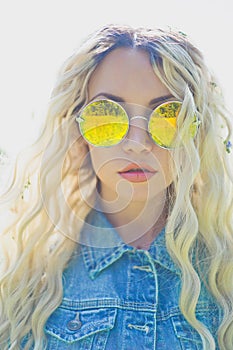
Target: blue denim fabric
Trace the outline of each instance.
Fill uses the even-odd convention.
[[[64,290],[64,297],[62,302],[48,320],[45,327],[48,341],[47,350],[85,350],[135,350],[152,349],[167,350],[198,350],[203,349],[201,339],[196,331],[189,325],[180,312],[178,304],[178,298],[180,290],[181,278],[180,272],[171,259],[165,247],[165,235],[163,230],[155,240],[148,251],[134,248],[124,243],[104,215],[93,210],[89,215],[81,235],[81,244],[73,256],[63,278]],[[205,288],[203,286],[197,308],[197,318],[206,325],[214,336],[220,322],[220,315],[218,309]]]

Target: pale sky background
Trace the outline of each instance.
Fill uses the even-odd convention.
[[[225,94],[228,107],[233,108],[232,90],[233,78],[233,35],[232,0],[198,0],[192,1],[186,0],[114,0],[86,0],[82,1],[76,0],[36,0],[10,0],[0,2],[0,84],[1,99],[0,120],[0,147],[6,150],[10,155],[16,153],[35,139],[46,109],[46,105],[58,70],[62,63],[88,34],[105,24],[112,23],[130,24],[136,26],[166,27],[170,26],[186,33],[204,54],[209,65],[216,74]]]

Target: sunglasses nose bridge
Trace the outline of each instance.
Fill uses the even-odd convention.
[[[139,115],[135,115],[130,118],[129,119],[129,133],[133,135],[136,130],[136,133],[147,133],[148,129],[148,120],[145,116]]]
[[[129,123],[129,128],[127,136],[128,142],[129,140],[133,141],[133,140],[140,144],[147,144],[149,140],[147,140],[148,138],[148,122],[151,111],[150,109],[144,106],[133,104],[128,104],[127,107],[127,112]]]
[[[148,136],[148,118],[142,115],[134,115],[129,118],[129,127],[126,139],[126,143],[129,144],[133,144],[132,148],[148,148],[148,145],[152,142],[148,141],[151,139]],[[136,145],[141,145],[140,147],[136,147]]]
[[[129,120],[129,124],[132,125],[139,126],[143,126],[143,128],[147,128],[147,126],[145,125],[145,121],[147,124],[149,117],[150,113],[151,115],[151,110],[144,106],[139,105],[135,104],[128,104],[127,108],[127,112]]]
[[[135,115],[129,118],[129,128],[131,129],[136,127],[137,129],[146,130],[148,129],[148,118],[142,115]]]
[[[136,116],[131,117],[130,120],[131,121],[135,119],[142,119],[146,121],[149,119],[144,116],[138,115],[134,115]]]

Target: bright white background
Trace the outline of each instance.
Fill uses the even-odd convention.
[[[233,36],[232,0],[196,0],[192,1],[186,0],[112,0],[65,0],[61,1],[57,0],[10,0],[1,2],[0,11],[0,147],[6,150],[9,155],[16,153],[34,140],[38,129],[44,117],[46,106],[58,69],[63,62],[89,33],[105,24],[112,23],[130,24],[135,26],[172,27],[180,30],[188,35],[204,54],[208,63],[217,76],[226,96],[226,100],[229,107],[233,108],[232,92],[233,72],[232,66],[233,60]]]

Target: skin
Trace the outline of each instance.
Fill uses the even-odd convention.
[[[94,170],[99,180],[100,196],[100,203],[110,222],[114,225],[125,242],[138,248],[148,249],[151,243],[161,230],[166,221],[166,211],[165,206],[166,190],[172,181],[172,175],[169,167],[171,156],[169,151],[156,145],[149,136],[147,130],[147,123],[144,119],[136,118],[131,121],[129,131],[125,139],[120,143],[112,147],[96,147],[88,144],[91,159]],[[131,116],[140,115],[145,115],[146,108],[153,109],[162,102],[150,102],[165,96],[165,101],[173,99],[169,91],[155,74],[151,65],[148,53],[140,49],[124,48],[117,48],[106,56],[96,69],[90,78],[88,92],[89,101],[109,97],[107,94],[112,94],[111,99],[125,101],[130,106],[128,111]],[[119,172],[131,163],[149,165],[156,172],[148,181],[133,183],[121,177]]]

